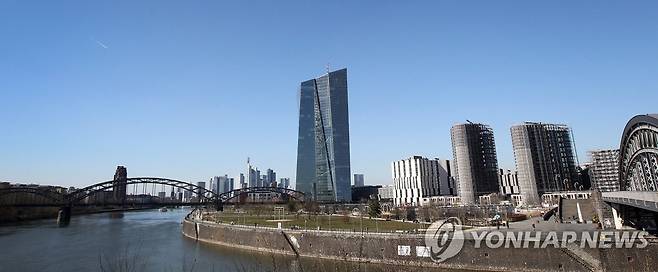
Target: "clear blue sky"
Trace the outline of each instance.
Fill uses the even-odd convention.
[[[365,174],[366,183],[391,183],[390,162],[415,154],[451,159],[450,126],[467,119],[492,125],[495,132],[500,166],[514,168],[509,126],[526,120],[565,123],[573,127],[581,162],[586,160],[586,150],[618,147],[622,128],[633,115],[658,111],[658,4],[654,1],[419,1],[407,4],[397,1],[48,1],[0,0],[0,180],[79,186],[111,179],[116,165],[127,165],[129,176],[158,176],[205,182],[210,176],[243,172],[248,155],[260,169],[274,168],[281,177],[295,177],[297,126],[297,92],[299,83],[323,73],[328,62],[332,68],[347,67],[350,105],[352,172]]]

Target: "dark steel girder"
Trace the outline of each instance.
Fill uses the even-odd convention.
[[[164,178],[150,177],[136,177],[134,178],[128,178],[124,181],[126,185],[137,184],[158,184],[176,187],[197,194],[199,191],[203,192],[199,197],[205,202],[215,202],[218,196],[216,193],[194,184],[182,181]],[[78,202],[88,196],[100,191],[104,191],[108,189],[114,188],[115,184],[120,181],[111,180],[95,184],[75,191],[67,195],[69,201],[72,203]]]
[[[9,188],[0,189],[0,200],[4,196],[14,194],[23,193],[27,193],[40,196],[57,203],[63,203],[66,196],[64,194],[60,193],[53,190],[37,188],[27,187],[13,187]]]

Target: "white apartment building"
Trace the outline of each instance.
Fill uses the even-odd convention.
[[[395,206],[421,206],[429,202],[422,199],[443,195],[451,195],[451,189],[450,161],[444,160],[424,158],[420,156],[414,156],[407,159],[392,162],[392,175],[394,183],[394,190],[395,194],[393,200]],[[441,188],[445,188],[442,192]]]
[[[378,189],[378,193],[380,201],[381,200],[386,200],[391,201],[394,199],[395,195],[395,186],[393,185],[383,185],[382,187]]]

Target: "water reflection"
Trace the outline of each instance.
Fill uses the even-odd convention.
[[[11,226],[0,226],[0,271],[233,271],[237,272],[250,271],[273,271],[290,272],[355,271],[373,272],[382,271],[422,271],[417,268],[404,268],[302,258],[259,253],[197,242],[184,237],[181,233],[181,221],[189,211],[188,209],[170,209],[167,213],[154,210],[133,212],[97,214],[73,217],[69,226],[65,228],[59,228],[55,220],[42,220]]]

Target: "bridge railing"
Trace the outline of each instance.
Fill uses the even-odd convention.
[[[602,199],[605,201],[620,204],[628,205],[640,208],[658,212],[658,192],[632,191],[617,191],[615,192],[606,192],[602,193]]]

